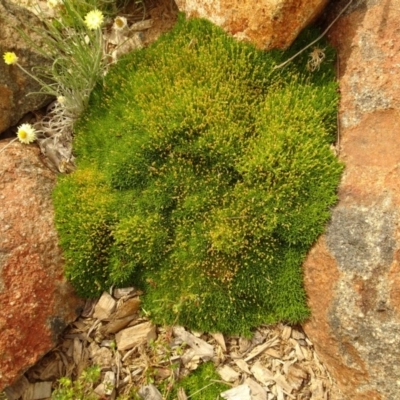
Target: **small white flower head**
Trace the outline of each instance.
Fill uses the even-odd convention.
[[[61,7],[63,4],[63,0],[47,0],[47,4],[49,8],[54,9]]]
[[[63,96],[58,96],[57,99],[57,101],[60,105],[65,104],[66,100],[67,99]]]
[[[24,123],[26,124],[23,124],[18,127],[17,136],[20,142],[25,144],[29,144],[35,141],[36,139],[36,132],[32,125],[28,123]]]
[[[16,64],[18,62],[18,58],[14,52],[5,52],[3,56],[4,62],[8,65]]]
[[[127,26],[127,20],[126,18],[121,16],[117,16],[114,20],[113,27],[113,29],[117,31],[121,31],[125,29]]]
[[[100,28],[104,20],[104,17],[101,11],[100,11],[96,9],[91,11],[85,16],[85,17],[84,21],[89,30],[95,30],[98,28]]]

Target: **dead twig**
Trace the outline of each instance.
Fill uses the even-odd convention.
[[[340,17],[349,7],[352,4],[353,0],[350,0],[347,5],[343,8],[335,18],[328,26],[323,32],[320,36],[306,46],[294,55],[284,62],[274,67],[274,70],[280,68],[284,67],[286,65],[310,47],[316,43],[323,37],[324,37],[329,30]]]

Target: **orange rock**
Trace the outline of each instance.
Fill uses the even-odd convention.
[[[346,167],[339,190],[339,200],[325,234],[314,246],[304,264],[305,285],[312,313],[310,320],[304,324],[304,330],[315,345],[318,354],[342,389],[341,399],[362,399],[389,400],[399,398],[400,354],[400,269],[399,264],[400,232],[398,224],[400,201],[400,45],[398,40],[400,9],[395,2],[357,2],[334,26],[329,36],[338,53],[339,82],[341,95],[340,112],[340,156]]]
[[[49,65],[52,62],[41,55],[25,42],[15,28],[21,29],[39,45],[40,39],[33,29],[38,29],[41,25],[39,20],[33,13],[11,1],[0,0],[0,14],[2,17],[1,24],[0,47],[1,51],[0,58],[0,134],[11,126],[16,125],[26,113],[37,110],[47,104],[51,101],[51,97],[47,95],[38,95],[26,96],[30,93],[40,91],[41,87],[34,79],[30,77],[16,65],[6,65],[3,60],[3,52],[10,51],[15,52],[19,59],[19,63],[29,72],[33,67]]]
[[[261,0],[257,1],[251,0],[176,0],[177,7],[191,17],[199,17],[208,19],[239,39],[243,39],[251,42],[261,49],[286,48],[295,40],[298,35],[323,9],[327,3],[327,0]]]
[[[24,145],[16,142],[0,153],[0,375],[0,390],[14,382],[22,373],[36,362],[56,344],[57,337],[69,322],[76,318],[78,310],[84,304],[74,294],[70,286],[63,277],[63,261],[54,225],[51,192],[55,182],[55,175],[39,161],[39,149],[34,145]],[[0,141],[0,149],[8,143],[4,141]]]

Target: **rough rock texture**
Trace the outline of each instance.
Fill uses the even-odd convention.
[[[9,385],[30,366],[32,365],[54,346],[58,335],[66,325],[77,317],[82,301],[75,296],[70,286],[63,278],[63,262],[53,221],[53,212],[51,198],[51,192],[55,182],[55,175],[43,165],[39,158],[39,149],[33,145],[28,146],[15,142],[0,153],[0,390]],[[0,149],[8,142],[1,140]]]
[[[339,384],[343,392],[343,399],[383,399],[392,400],[400,398],[400,230],[398,221],[400,213],[400,91],[400,8],[398,2],[389,0],[355,1],[350,11],[339,20],[330,33],[331,41],[338,51],[341,99],[340,114],[340,158],[345,162],[346,168],[339,190],[339,201],[325,235],[321,238],[311,252],[305,264],[305,282],[313,317],[304,326],[306,333],[315,344],[318,354]],[[344,5],[348,0],[340,2],[338,9]]]
[[[29,11],[7,0],[0,0],[0,80],[0,133],[4,131],[11,126],[15,125],[27,112],[36,110],[49,102],[49,96],[39,95],[33,95],[27,96],[28,93],[37,92],[40,90],[40,85],[33,79],[19,69],[17,65],[6,65],[2,57],[4,52],[11,51],[16,53],[19,58],[19,62],[26,70],[31,71],[32,67],[40,65],[50,62],[35,52],[25,43],[20,35],[15,28],[24,29],[37,43],[41,42],[31,29],[39,25],[39,19]]]
[[[259,49],[287,48],[295,39],[303,28],[309,24],[324,8],[328,0],[202,0],[175,0],[179,9],[191,17],[200,17],[205,18],[220,26],[226,31],[238,38],[253,42]]]

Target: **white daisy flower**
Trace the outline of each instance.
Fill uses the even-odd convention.
[[[113,29],[117,31],[121,31],[125,29],[127,26],[127,20],[126,18],[121,16],[117,16],[114,20],[113,27]]]
[[[32,125],[28,123],[24,123],[26,124],[23,124],[18,127],[17,136],[20,142],[25,144],[29,144],[35,141],[36,139],[36,132]]]

